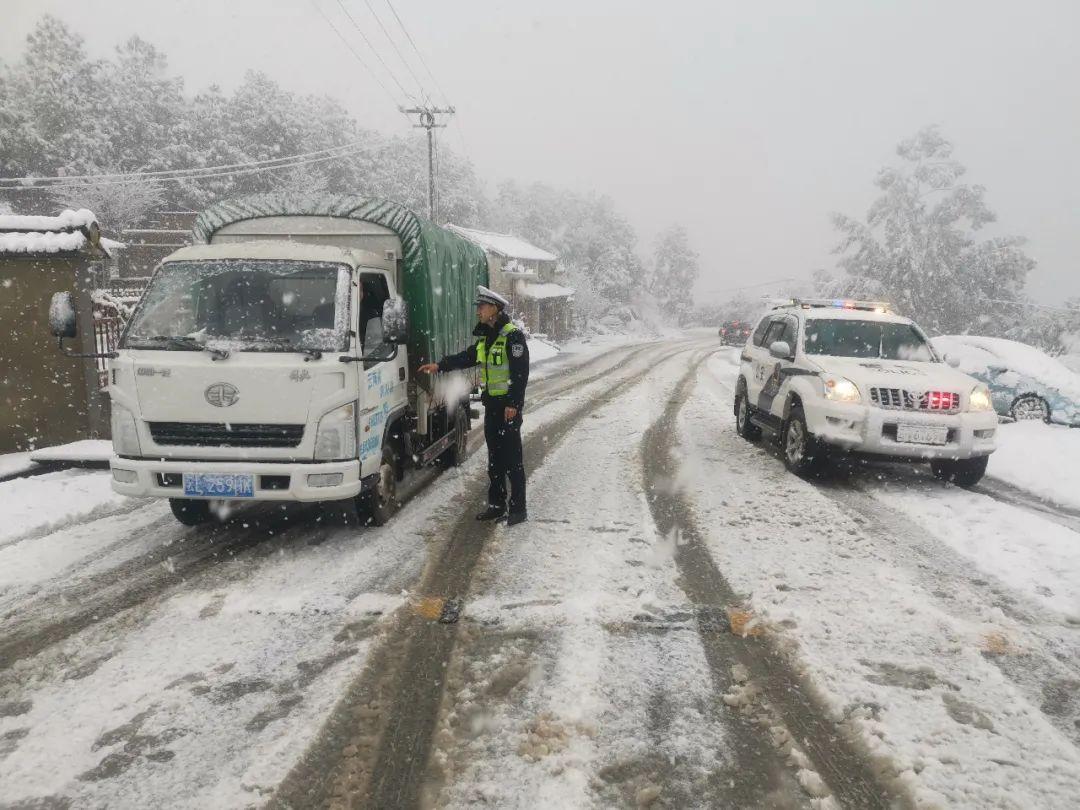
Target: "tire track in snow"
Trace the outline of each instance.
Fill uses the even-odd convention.
[[[829,713],[779,644],[768,635],[740,637],[729,631],[726,609],[742,604],[742,597],[736,593],[710,555],[702,533],[694,520],[692,506],[672,483],[678,480],[680,465],[671,452],[672,438],[677,435],[677,416],[696,381],[703,358],[688,371],[674,391],[660,420],[646,432],[643,442],[648,499],[658,530],[676,538],[675,559],[682,576],[681,584],[698,615],[697,628],[713,674],[715,688],[721,695],[736,685],[731,666],[736,663],[745,667],[752,681],[762,690],[783,723],[803,748],[818,773],[842,805],[868,810],[889,808],[897,798],[877,779],[873,768],[839,726],[828,718]]]
[[[416,590],[427,599],[417,608],[399,611],[382,643],[371,652],[364,672],[349,686],[312,747],[282,783],[269,806],[285,808],[313,806],[414,808],[418,803],[445,683],[446,670],[458,636],[458,624],[438,622],[440,605],[465,597],[482,550],[494,531],[492,524],[478,524],[471,514],[463,514],[451,528],[443,546],[434,552]],[[530,467],[536,470],[570,431],[600,404],[611,401],[650,372],[654,353],[669,358],[691,349],[679,346],[701,344],[701,339],[681,343],[646,346],[587,381],[569,381],[547,397],[603,379],[612,381],[604,394],[590,398],[525,439],[525,456]],[[486,483],[479,474],[470,489],[476,500],[481,499]],[[639,358],[647,359],[644,368],[637,368]],[[618,381],[612,380],[612,374],[623,375]]]

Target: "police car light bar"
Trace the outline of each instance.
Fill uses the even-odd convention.
[[[831,308],[888,313],[893,311],[890,303],[878,301],[866,301],[847,299],[807,299],[793,298],[790,302],[779,306],[791,306],[805,309],[816,308]]]

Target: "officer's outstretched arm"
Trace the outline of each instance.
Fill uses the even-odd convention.
[[[459,353],[447,356],[438,362],[439,371],[448,371],[471,368],[477,365],[477,345],[474,344],[463,351]]]

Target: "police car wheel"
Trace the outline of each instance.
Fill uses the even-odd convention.
[[[178,521],[187,526],[195,526],[207,522],[211,516],[209,501],[190,499],[170,498],[169,501],[171,510]]]
[[[823,461],[823,455],[821,445],[808,430],[802,408],[797,405],[792,408],[788,417],[783,426],[781,434],[781,447],[784,463],[788,470],[798,475],[803,476],[813,473],[820,467]]]
[[[736,429],[738,434],[745,439],[753,441],[761,437],[761,429],[750,421],[751,412],[744,386],[740,386],[736,399]]]
[[[977,484],[985,474],[988,464],[989,456],[980,456],[975,458],[951,460],[943,459],[931,461],[931,470],[936,478],[967,489]]]

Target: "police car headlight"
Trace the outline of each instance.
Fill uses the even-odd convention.
[[[114,454],[128,456],[141,456],[141,448],[134,414],[129,410],[113,401],[111,405],[111,431]]]
[[[823,379],[824,393],[827,400],[851,403],[858,403],[862,401],[861,395],[857,386],[850,379],[834,376],[828,376]]]
[[[968,410],[975,412],[983,412],[993,410],[993,406],[988,388],[984,385],[979,385],[974,388],[969,395]]]
[[[357,428],[356,423],[357,405],[355,401],[331,410],[320,419],[316,434],[314,456],[315,460],[335,460],[353,458],[357,457]]]

